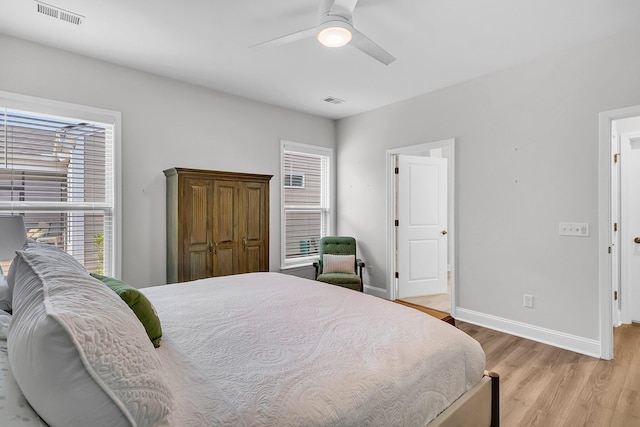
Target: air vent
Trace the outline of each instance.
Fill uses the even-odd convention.
[[[331,97],[331,96],[324,99],[323,100],[323,101],[334,104],[340,104],[346,101],[333,97]]]
[[[37,12],[72,24],[80,25],[85,17],[76,13],[65,10],[52,5],[36,1],[37,7]]]
[[[284,174],[284,188],[305,188],[305,174]]]
[[[37,3],[37,11],[40,13],[50,16],[54,18],[58,18],[59,14],[59,10],[55,8],[45,4],[39,3]]]

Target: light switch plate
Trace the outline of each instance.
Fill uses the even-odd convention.
[[[564,236],[574,236],[585,237],[589,236],[589,223],[559,223],[559,235]]]

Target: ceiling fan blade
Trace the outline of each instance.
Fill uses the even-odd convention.
[[[335,0],[330,7],[330,14],[334,15],[338,15],[342,16],[346,14],[350,17],[352,14],[359,0]]]
[[[279,46],[290,43],[307,38],[311,37],[315,37],[317,32],[317,27],[314,27],[299,31],[283,36],[265,42],[259,43],[249,47],[253,49],[258,49]]]
[[[351,44],[366,54],[386,65],[388,65],[396,60],[396,58],[390,54],[358,30],[354,28],[353,34],[353,38]]]

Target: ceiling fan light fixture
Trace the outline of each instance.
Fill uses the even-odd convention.
[[[340,25],[340,23],[332,23],[333,25],[322,28],[319,32],[317,36],[318,41],[323,45],[327,47],[341,47],[346,45],[350,43],[352,39],[353,35],[349,28],[344,25]]]

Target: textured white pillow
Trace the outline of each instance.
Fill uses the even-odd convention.
[[[323,264],[322,273],[342,273],[355,274],[355,255],[339,255],[323,254]]]
[[[15,262],[15,280],[13,292],[13,316],[9,326],[8,351],[13,374],[29,403],[48,424],[54,426],[156,426],[164,421],[173,405],[173,398],[162,377],[161,363],[141,324],[126,304],[110,289],[94,279],[76,262],[69,260],[70,256],[62,251],[33,246],[18,252]]]
[[[0,310],[0,340],[5,340],[7,339],[8,327],[10,323],[11,319],[11,315],[7,312],[1,309]]]
[[[0,310],[11,311],[11,293],[7,281],[6,277],[0,273]]]
[[[82,272],[86,271],[81,263],[73,257],[65,252],[62,251],[56,247],[45,243],[38,242],[28,238],[23,246],[20,250],[25,250],[36,251],[50,254],[51,256],[60,257],[60,261],[66,263],[76,271]],[[15,260],[19,257],[16,251],[16,256],[12,262],[6,277],[9,288],[10,294],[12,294],[15,280],[16,265]]]

